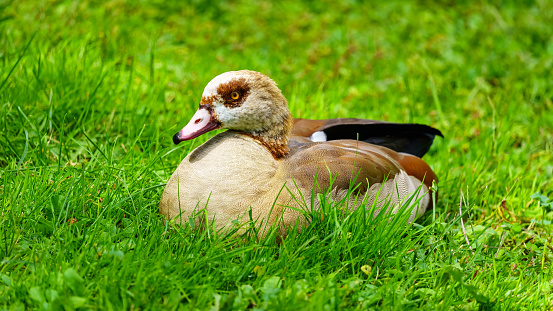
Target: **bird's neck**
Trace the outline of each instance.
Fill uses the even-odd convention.
[[[255,140],[269,151],[276,160],[278,160],[289,154],[289,150],[288,143],[293,124],[293,119],[288,109],[280,115],[276,117],[274,122],[264,130],[253,132],[242,132],[242,134],[249,136]]]

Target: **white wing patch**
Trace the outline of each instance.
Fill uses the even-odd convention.
[[[327,135],[323,132],[325,131],[316,131],[318,132],[314,132],[309,138],[312,142],[323,142],[327,141]]]

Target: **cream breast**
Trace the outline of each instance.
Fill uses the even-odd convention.
[[[249,137],[232,131],[226,131],[215,136],[186,156],[171,177],[165,189],[160,205],[162,214],[167,215],[170,219],[180,216],[181,220],[186,220],[197,212],[203,209],[207,212],[208,219],[215,219],[216,227],[220,229],[230,221],[241,218],[252,207],[254,216],[259,216],[264,213],[263,200],[267,195],[273,193],[272,184],[277,176],[278,164],[265,148]]]

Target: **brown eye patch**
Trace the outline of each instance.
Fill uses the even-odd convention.
[[[237,78],[232,80],[227,83],[219,85],[217,90],[218,95],[222,98],[224,102],[224,106],[229,108],[233,108],[241,106],[244,102],[249,94],[250,88],[245,78]]]

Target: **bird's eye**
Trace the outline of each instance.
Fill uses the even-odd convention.
[[[238,99],[240,96],[240,95],[237,91],[233,91],[231,94],[231,98],[234,100]]]

